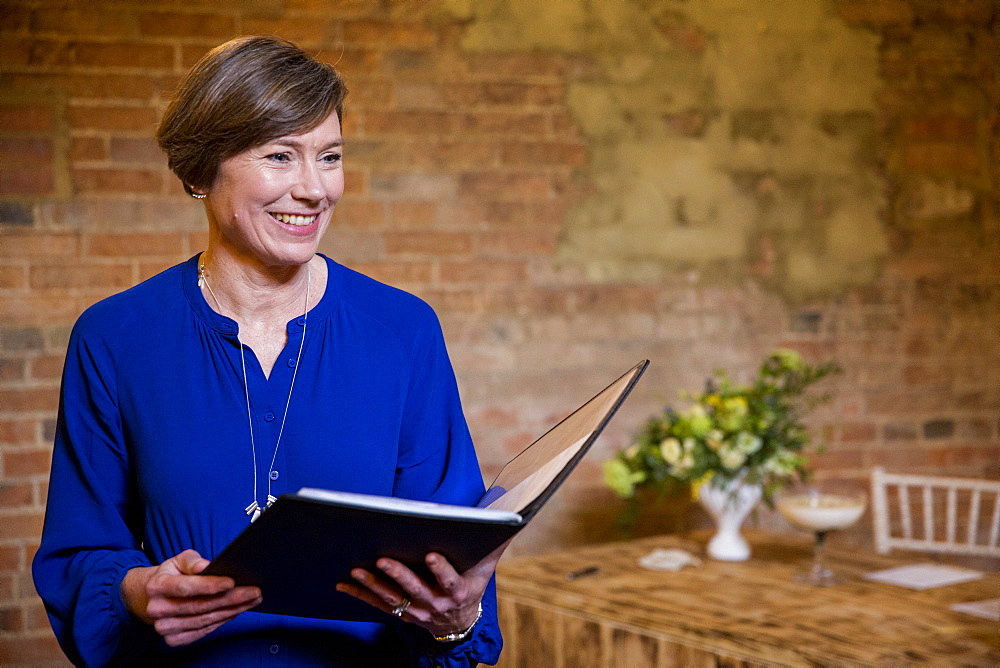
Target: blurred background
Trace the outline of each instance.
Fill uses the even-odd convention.
[[[71,326],[83,308],[202,251],[206,240],[203,207],[184,194],[152,139],[156,123],[182,73],[210,48],[239,34],[278,34],[337,66],[350,88],[344,120],[347,190],[322,247],[336,261],[424,297],[441,317],[485,478],[559,419],[644,357],[652,362],[639,386],[586,459],[509,552],[522,555],[623,538],[615,522],[624,505],[601,480],[601,462],[629,442],[641,422],[724,368],[737,381],[750,380],[765,353],[789,347],[811,362],[836,361],[845,373],[823,382],[834,398],[807,418],[813,441],[827,448],[809,459],[818,476],[863,489],[873,468],[1000,479],[1000,217],[998,213],[998,4],[990,0],[515,0],[288,0],[80,1],[1,0],[0,57],[0,664],[36,664],[61,660],[28,571],[41,529],[63,354]],[[685,495],[644,508],[637,534],[685,531],[706,519]],[[871,532],[868,518],[838,539],[867,543]],[[791,530],[764,507],[749,523]]]

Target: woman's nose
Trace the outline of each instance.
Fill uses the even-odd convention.
[[[298,170],[298,177],[291,193],[295,199],[310,201],[317,201],[325,198],[327,194],[327,188],[321,172],[318,166],[309,161],[303,161],[301,169]]]

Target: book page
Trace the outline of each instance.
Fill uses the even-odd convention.
[[[549,484],[569,462],[588,438],[589,434],[571,447],[566,449],[540,468],[510,489],[505,490],[494,485],[490,490],[502,490],[501,494],[485,507],[492,509],[518,512],[531,501],[544,491]]]
[[[626,374],[574,412],[529,446],[506,465],[501,471],[480,504],[490,508],[499,508],[520,512],[543,492],[587,443],[590,438],[603,422],[635,377],[638,368]]]
[[[310,488],[301,488],[298,492],[298,496],[315,500],[405,514],[425,516],[515,523],[521,521],[521,516],[516,513],[503,510],[451,505],[393,497],[388,497]]]

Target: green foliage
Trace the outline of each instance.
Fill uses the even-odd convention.
[[[801,420],[812,408],[830,399],[828,395],[807,396],[807,388],[829,375],[840,371],[835,363],[809,365],[793,350],[776,350],[765,358],[752,385],[735,386],[724,372],[717,372],[715,379],[709,382],[704,393],[690,397],[692,403],[680,412],[668,406],[662,414],[651,417],[636,434],[632,443],[604,463],[604,481],[622,498],[633,499],[638,488],[648,488],[667,491],[689,484],[696,495],[699,486],[707,482],[720,487],[735,478],[763,486],[765,500],[770,504],[773,493],[796,478],[807,479],[809,472],[804,451],[809,443],[809,436]]]

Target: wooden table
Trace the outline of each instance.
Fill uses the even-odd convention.
[[[711,561],[675,572],[644,570],[635,561],[655,548],[682,548],[701,557],[707,535],[667,536],[585,547],[562,553],[502,560],[498,572],[499,611],[506,644],[499,666],[537,666],[575,668],[586,666],[846,665],[894,666],[919,664],[1000,666],[1000,623],[949,610],[952,603],[1000,597],[1000,573],[988,573],[978,581],[919,591],[863,580],[860,574],[915,561],[865,552],[829,549],[829,564],[848,578],[844,584],[822,588],[796,584],[792,578],[808,565],[812,548],[807,536],[744,531],[754,550],[749,561],[735,563]],[[566,574],[595,566],[596,573],[570,581]]]

